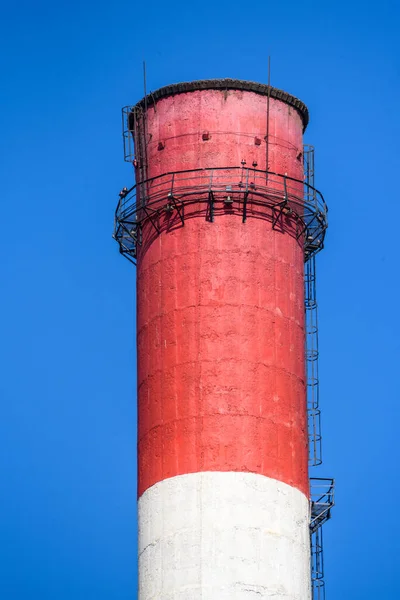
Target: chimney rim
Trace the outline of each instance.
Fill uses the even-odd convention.
[[[222,79],[216,79],[198,80],[173,84],[162,87],[150,93],[136,104],[137,107],[145,108],[154,105],[157,101],[174,95],[206,90],[219,90],[223,91],[230,90],[238,90],[252,92],[266,97],[269,93],[271,98],[279,100],[296,109],[302,119],[304,132],[309,122],[309,112],[307,106],[298,98],[282,90],[266,84],[244,80],[225,78]]]

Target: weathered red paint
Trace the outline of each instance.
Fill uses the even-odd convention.
[[[200,217],[185,220],[185,226],[153,237],[151,242],[139,248],[137,268],[138,412],[138,495],[156,482],[176,475],[202,471],[248,471],[263,474],[293,485],[308,495],[306,408],[305,401],[303,280],[303,250],[294,237],[271,228],[271,223],[249,217],[245,224],[236,214],[217,215],[213,224]],[[255,160],[260,170],[266,168],[266,147],[265,143],[267,98],[252,92],[240,91],[203,90],[171,96],[157,101],[157,107],[148,107],[148,177],[168,172],[203,167],[239,166],[243,158],[250,167]],[[270,98],[270,125],[269,170],[302,179],[302,121],[298,112],[281,101]]]

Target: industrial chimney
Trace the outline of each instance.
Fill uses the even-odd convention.
[[[310,487],[309,467],[321,463],[320,447],[318,357],[315,282],[315,255],[322,249],[327,222],[327,209],[322,195],[314,188],[314,156],[312,147],[303,146],[303,134],[308,122],[308,110],[300,100],[271,86],[239,80],[223,79],[169,85],[145,96],[138,104],[123,109],[125,159],[134,164],[136,185],[120,192],[114,234],[122,254],[136,264],[137,286],[138,451],[139,600],[251,600],[255,597],[295,600],[324,599],[321,524],[329,518],[333,501],[333,479],[316,479]]]

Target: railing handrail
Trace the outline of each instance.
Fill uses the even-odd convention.
[[[283,180],[287,180],[301,185],[314,192],[319,200],[317,204],[322,206],[323,213],[327,214],[328,208],[321,192],[314,187],[302,180],[283,174],[273,171],[266,171],[252,167],[234,166],[226,166],[222,167],[211,167],[192,169],[173,171],[169,171],[144,180],[136,183],[130,188],[126,192],[124,197],[119,199],[116,211],[118,215],[121,203],[125,204],[129,200],[129,196],[140,186],[145,186],[148,184],[161,179],[182,174],[199,173],[205,173],[219,171],[230,171],[228,170],[253,172],[265,176],[275,176]],[[269,187],[267,183],[263,189],[268,189]],[[302,197],[302,201],[304,202],[304,197]]]
[[[225,194],[232,195],[239,200],[238,208],[244,224],[247,217],[247,206],[251,204],[256,209],[271,210],[272,227],[275,228],[278,219],[284,214],[289,214],[296,222],[296,239],[304,236],[304,255],[306,261],[317,252],[322,249],[327,222],[327,208],[323,195],[306,181],[273,171],[266,171],[242,165],[200,168],[166,172],[138,182],[129,189],[124,188],[120,194],[115,214],[114,236],[120,245],[121,253],[136,258],[137,244],[141,245],[141,234],[143,223],[149,221],[158,234],[161,233],[156,221],[164,210],[169,212],[170,198],[184,226],[184,207],[201,202],[207,202],[212,222],[214,214],[214,202],[225,201],[219,197]],[[304,191],[306,187],[309,193],[305,196]]]

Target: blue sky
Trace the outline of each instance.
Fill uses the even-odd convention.
[[[0,183],[2,206],[1,380],[0,461],[0,597],[5,600],[136,600],[135,410],[135,269],[119,255],[111,237],[117,191],[133,183],[130,167],[123,162],[120,117],[120,106],[137,101],[142,95],[142,59],[147,60],[149,90],[177,81],[216,77],[233,77],[267,82],[267,54],[272,56],[272,84],[300,97],[309,107],[311,118],[305,141],[316,146],[316,181],[331,209],[326,248],[318,259],[318,295],[320,306],[320,365],[324,463],[319,474],[337,478],[337,506],[324,531],[327,599],[360,600],[395,598],[399,594],[396,568],[400,535],[395,503],[399,497],[397,427],[399,419],[399,253],[398,248],[399,92],[399,6],[385,0],[368,9],[364,2],[297,2],[248,4],[231,1],[129,3],[118,0],[111,2],[3,2],[0,29],[1,108],[0,117]]]

